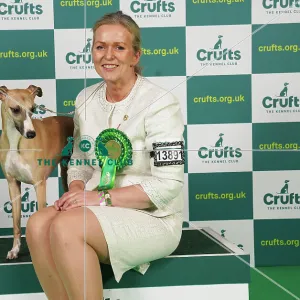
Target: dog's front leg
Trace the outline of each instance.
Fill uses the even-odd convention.
[[[35,185],[36,196],[37,198],[38,206],[38,210],[42,210],[41,209],[46,207],[46,180],[44,179],[39,183]]]
[[[7,257],[7,259],[14,259],[18,257],[18,254],[20,250],[21,244],[21,182],[20,182],[13,178],[9,178],[11,179],[8,179],[8,185],[11,203],[12,207],[13,227],[13,237],[14,235],[13,245],[12,249],[8,252]]]

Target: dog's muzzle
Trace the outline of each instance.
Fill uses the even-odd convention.
[[[29,139],[31,139],[35,137],[36,135],[35,131],[29,131],[26,133],[26,137]]]

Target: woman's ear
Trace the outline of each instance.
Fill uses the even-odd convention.
[[[141,50],[139,50],[135,53],[134,57],[135,57],[134,61],[135,59],[134,64],[134,65],[138,64],[139,61],[142,53],[141,54]]]

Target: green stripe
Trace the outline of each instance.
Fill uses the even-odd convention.
[[[225,284],[250,283],[250,267],[232,254],[228,256],[211,256],[166,258],[158,260],[152,262],[150,267],[144,276],[132,270],[125,273],[119,284],[116,282],[113,276],[111,266],[107,265],[101,265],[101,269],[103,275],[104,289],[127,288],[155,287],[172,286],[199,285]],[[34,271],[32,264],[16,265],[0,265],[0,295],[9,294],[43,292]],[[248,255],[241,256],[241,258],[249,263],[250,259]]]
[[[0,236],[13,236],[13,228],[0,228]],[[21,230],[23,236],[25,233],[25,227],[22,227]]]

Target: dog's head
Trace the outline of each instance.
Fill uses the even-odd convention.
[[[41,88],[33,85],[31,85],[26,89],[9,89],[5,86],[0,86],[0,99],[5,107],[6,112],[8,118],[13,121],[15,127],[20,133],[20,134],[26,138],[34,138],[36,134],[31,118],[33,113],[35,109],[35,96],[42,97],[43,93]]]

